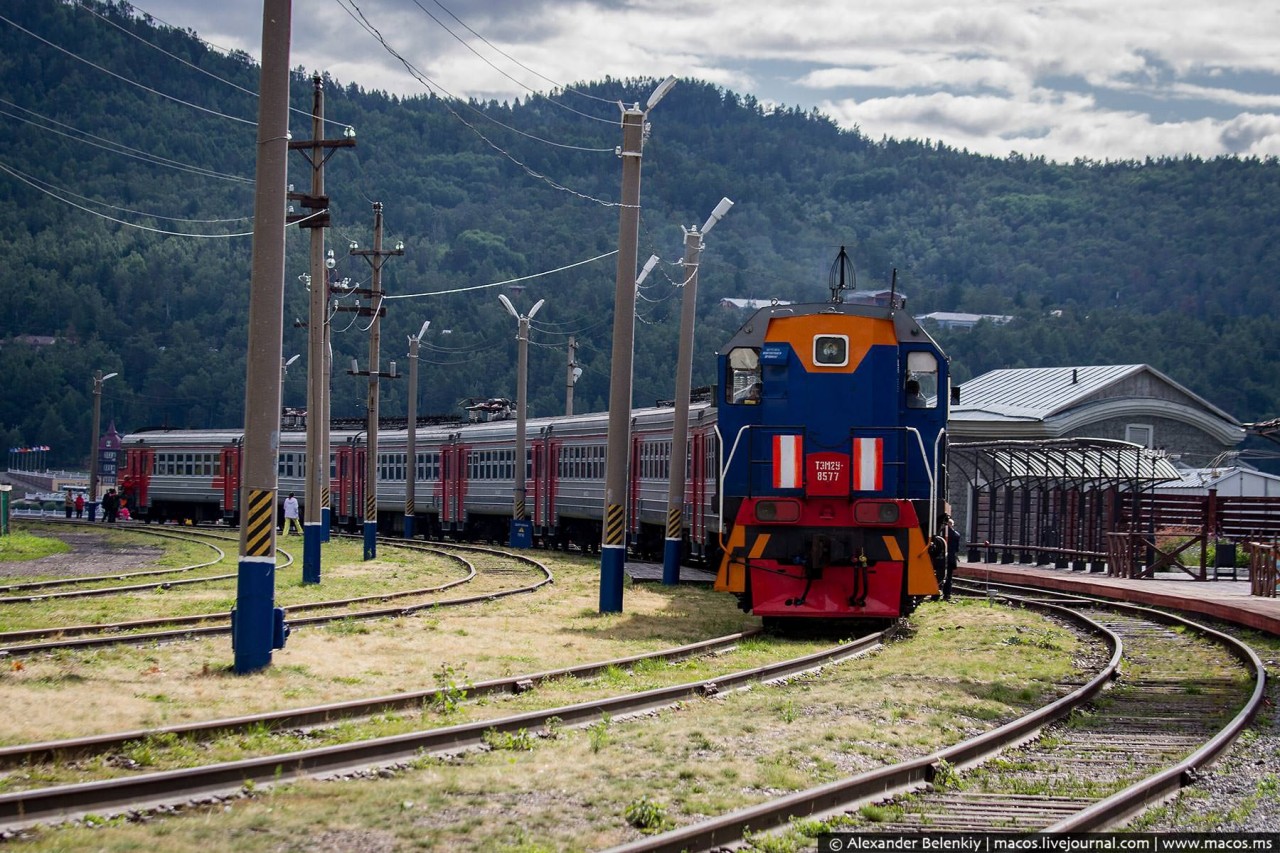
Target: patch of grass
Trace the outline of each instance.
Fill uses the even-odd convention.
[[[442,663],[440,668],[433,676],[436,687],[436,692],[432,701],[433,708],[440,714],[446,716],[458,712],[467,695],[467,687],[462,668],[457,669],[446,663]]]
[[[646,795],[628,805],[624,810],[624,817],[629,824],[638,829],[644,834],[657,834],[675,826],[668,816],[666,808],[662,805],[650,799]]]
[[[0,536],[0,562],[15,561],[27,561],[57,554],[69,553],[70,547],[61,540],[14,530],[8,536]]]
[[[606,714],[599,720],[587,726],[587,730],[591,752],[594,753],[599,753],[610,741],[609,729],[611,722],[610,716]]]
[[[526,729],[522,728],[514,732],[500,732],[494,729],[487,729],[482,735],[482,740],[489,748],[497,750],[522,751],[529,751],[533,749],[535,744],[533,736]]]

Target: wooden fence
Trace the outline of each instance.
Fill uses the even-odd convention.
[[[1224,497],[1211,490],[1207,495],[1168,494],[1112,488],[1096,489],[1049,488],[1041,490],[1001,487],[974,489],[968,522],[969,560],[1047,564],[1099,571],[1109,567],[1113,575],[1124,577],[1150,577],[1158,570],[1179,569],[1201,581],[1228,572],[1234,577],[1235,554],[1249,543],[1280,542],[1280,498]],[[1207,565],[1210,544],[1215,545],[1216,567]]]

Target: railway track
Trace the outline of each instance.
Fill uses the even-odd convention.
[[[196,541],[209,547],[216,555],[213,559],[186,566],[128,572],[118,572],[0,585],[0,606],[135,592],[231,579],[235,577],[235,572],[189,578],[176,577],[216,565],[226,559],[226,552],[215,543],[219,541],[233,541],[230,537],[192,529],[170,530],[148,527],[129,527],[126,532],[159,538],[187,542]],[[59,520],[44,522],[53,526],[87,528],[100,531],[102,526],[91,522]],[[82,588],[90,584],[125,581],[140,578],[164,578],[145,583]],[[283,560],[276,568],[285,569],[295,561],[291,552],[281,549],[277,552]]]
[[[763,666],[678,685],[436,729],[198,767],[0,794],[0,831],[9,832],[38,824],[64,821],[88,814],[103,815],[166,807],[199,799],[233,794],[248,786],[269,784],[308,776],[329,775],[382,766],[393,766],[427,755],[451,754],[480,747],[492,733],[505,734],[585,725],[606,718],[618,718],[673,705],[684,700],[790,677],[857,657],[881,646],[887,632],[879,632],[806,655]],[[739,642],[741,634],[658,653],[685,656],[714,648],[715,644]],[[24,747],[32,755],[49,755],[49,744]],[[617,662],[604,662],[577,669],[596,672]],[[307,709],[319,717],[327,712],[327,708]],[[544,673],[536,677],[555,678],[561,673]],[[516,685],[533,675],[513,680]],[[513,679],[500,689],[510,690]],[[19,750],[14,750],[13,760],[19,760]],[[87,738],[85,749],[94,748]],[[54,750],[68,749],[65,743]]]
[[[394,540],[398,546],[442,556],[456,561],[467,570],[464,577],[436,586],[350,598],[293,605],[286,608],[286,617],[292,629],[343,620],[362,620],[408,615],[430,608],[458,606],[532,592],[553,581],[553,574],[543,563],[530,557],[487,547],[453,544],[443,546]],[[230,633],[230,618],[226,612],[87,625],[65,626],[0,633],[0,654],[12,657],[70,649],[81,649],[129,643],[171,642],[190,638]],[[438,599],[359,610],[349,609],[360,604],[422,598],[474,581],[479,574],[473,562],[463,554],[511,562],[542,575],[533,582],[456,598]],[[294,614],[329,609],[336,612],[300,618]],[[494,565],[495,574],[505,569]]]
[[[1086,832],[1110,827],[1191,782],[1198,770],[1223,752],[1259,709],[1264,697],[1265,671],[1256,653],[1236,639],[1176,616],[1117,603],[1075,598],[1062,604],[1020,602],[1068,617],[1105,637],[1112,649],[1111,659],[1085,686],[1045,707],[983,735],[926,756],[786,796],[612,849],[612,853],[709,849],[740,841],[747,831],[767,831],[802,817],[839,817],[832,825],[844,830],[901,832],[944,831]],[[1188,634],[1210,642],[1235,659],[1252,684],[1244,690],[1216,672],[1197,681],[1194,671],[1206,653]],[[852,818],[865,805],[880,803],[898,796],[870,813],[875,820]],[[1000,760],[965,777],[957,773],[999,756]],[[1007,751],[1034,738],[1055,722],[1049,734],[1015,752]],[[1237,710],[1229,720],[1221,719],[1224,708]]]

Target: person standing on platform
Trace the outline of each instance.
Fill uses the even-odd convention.
[[[84,494],[77,494],[74,501],[75,517],[77,519],[82,519],[85,505]]]
[[[294,533],[301,534],[301,527],[299,521],[299,503],[294,493],[291,492],[284,502],[284,524],[282,529],[282,533],[287,534]]]
[[[69,488],[65,493],[64,503],[65,515],[67,519],[71,519],[74,508],[74,501],[72,493]]]
[[[948,515],[946,519],[946,528],[945,533],[947,546],[946,561],[946,569],[942,589],[942,597],[945,602],[951,599],[953,577],[958,566],[958,557],[961,546],[961,534],[956,530],[954,520]]]

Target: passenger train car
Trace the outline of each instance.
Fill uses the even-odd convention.
[[[475,424],[419,425],[415,438],[415,531],[430,537],[506,541],[511,527],[516,421],[501,420]],[[121,489],[136,517],[149,521],[239,522],[239,474],[243,431],[151,429],[125,436]],[[608,413],[593,414],[528,419],[526,427],[526,505],[535,538],[545,545],[599,551]],[[657,407],[633,411],[631,426],[631,468],[628,503],[629,545],[639,554],[660,558],[665,534],[673,409]],[[715,408],[704,402],[691,405],[686,507],[686,556],[701,561],[716,546],[719,531],[711,498],[716,484]],[[331,523],[355,530],[363,523],[366,470],[365,431],[333,428],[329,466]],[[407,484],[407,432],[404,428],[378,430],[377,527],[385,534],[402,533]],[[301,501],[305,493],[306,430],[282,430],[278,464],[280,499],[294,492]]]
[[[691,406],[683,535],[685,559],[701,560],[717,570],[716,588],[736,594],[743,609],[769,620],[823,617],[890,619],[908,614],[924,597],[937,595],[946,546],[941,533],[946,493],[946,425],[951,397],[948,363],[941,349],[892,295],[881,304],[845,304],[842,287],[833,286],[831,303],[774,305],[758,310],[719,353],[713,400]],[[528,419],[526,460],[514,459],[516,421],[419,426],[415,438],[416,460],[407,460],[405,429],[379,429],[377,471],[377,527],[385,534],[403,533],[407,464],[417,465],[414,530],[429,536],[507,541],[512,516],[514,475],[522,468],[534,536],[541,545],[597,551],[601,544],[608,414]],[[238,521],[240,431],[146,430],[125,437],[124,493],[138,517],[149,520]],[[674,410],[657,406],[632,412],[627,516],[630,550],[655,559],[663,553]],[[362,430],[333,429],[329,462],[331,523],[354,530],[363,521],[366,437]],[[284,430],[279,451],[279,495],[304,495],[305,432]]]
[[[936,595],[945,543],[939,535],[946,491],[946,423],[950,398],[947,362],[940,348],[891,295],[887,304],[844,304],[833,287],[833,302],[811,305],[776,305],[760,309],[724,347],[718,358],[722,389],[718,413],[723,478],[716,512],[724,527],[724,548],[715,588],[738,594],[743,609],[771,620],[792,617],[859,617],[888,620],[909,613],[923,597]]]

